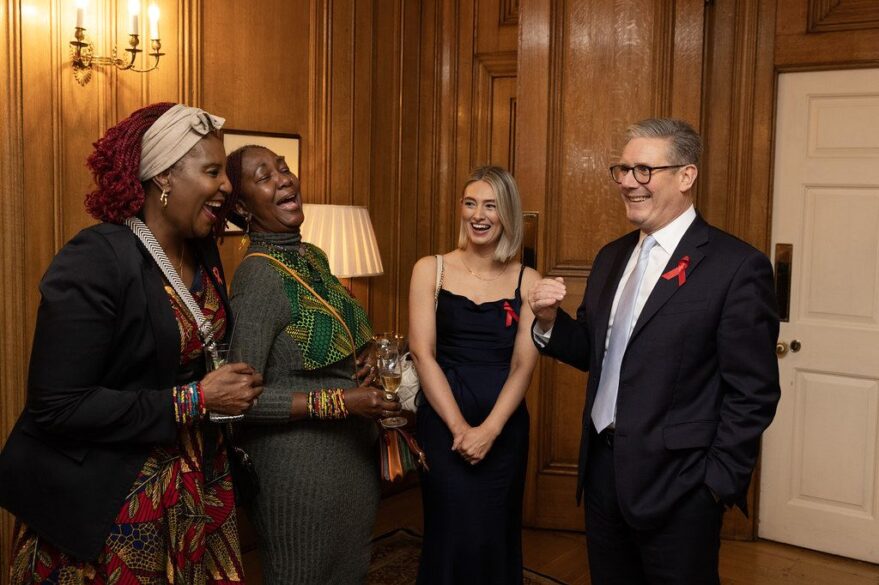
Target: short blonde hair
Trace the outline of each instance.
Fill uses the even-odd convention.
[[[523,236],[522,206],[516,181],[506,169],[498,166],[483,166],[473,170],[464,186],[465,190],[470,184],[480,181],[486,182],[491,188],[496,199],[498,215],[502,229],[494,257],[497,261],[505,263],[511,260],[519,253]],[[459,232],[458,245],[459,249],[465,249],[469,240],[467,228],[462,216]]]

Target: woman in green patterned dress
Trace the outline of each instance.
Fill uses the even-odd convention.
[[[378,430],[375,420],[399,410],[399,403],[386,400],[383,392],[372,386],[373,376],[366,367],[358,369],[357,353],[371,340],[372,330],[364,310],[331,273],[325,253],[299,238],[303,216],[299,181],[281,157],[264,147],[249,146],[229,154],[226,167],[234,190],[226,205],[235,205],[246,221],[251,242],[248,253],[233,278],[231,304],[237,322],[231,351],[235,359],[245,360],[265,375],[265,389],[257,405],[247,413],[243,441],[260,475],[261,491],[248,510],[260,537],[265,584],[343,584],[363,582],[368,567],[370,538],[379,498],[376,444]]]

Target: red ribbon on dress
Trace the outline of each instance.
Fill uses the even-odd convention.
[[[678,263],[678,265],[673,269],[663,274],[662,277],[667,280],[671,280],[674,276],[678,278],[678,287],[686,283],[686,270],[690,262],[689,256],[684,256]]]
[[[505,326],[508,328],[512,326],[513,321],[518,323],[519,319],[519,316],[514,310],[508,301],[504,301],[503,308],[506,314],[505,319]]]
[[[212,272],[217,282],[222,285],[224,284],[219,271],[218,266],[217,268],[216,266],[212,268]]]

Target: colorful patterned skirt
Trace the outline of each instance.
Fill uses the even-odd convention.
[[[232,484],[225,448],[219,435],[217,448],[210,464],[214,467],[207,483],[203,469],[203,436],[197,425],[181,429],[176,446],[155,448],[140,472],[111,528],[103,549],[95,562],[83,562],[70,557],[39,537],[23,523],[17,522],[14,533],[10,585],[113,585],[144,584],[219,585],[244,583]]]

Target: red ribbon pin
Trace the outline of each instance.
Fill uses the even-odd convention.
[[[514,310],[508,301],[504,301],[503,308],[506,314],[505,319],[505,326],[508,328],[512,326],[513,321],[519,323],[519,316]]]
[[[690,262],[689,256],[684,256],[678,263],[675,268],[663,274],[662,277],[667,280],[671,280],[674,276],[678,278],[678,287],[686,283],[686,270]]]
[[[223,280],[221,277],[218,267],[212,267],[212,272],[217,282],[222,285],[224,284]]]

